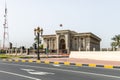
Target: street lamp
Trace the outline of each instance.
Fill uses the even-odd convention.
[[[40,56],[39,47],[39,43],[40,45],[41,41],[40,37],[41,39],[40,35],[41,37],[43,33],[43,29],[39,27],[38,27],[34,29],[34,35],[36,36],[37,40],[38,47],[37,48],[37,59],[40,60]]]

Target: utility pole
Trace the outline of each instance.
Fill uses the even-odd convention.
[[[4,27],[3,40],[3,49],[6,49],[8,47],[9,43],[9,37],[8,28],[7,15],[7,5],[5,0],[5,8],[4,21],[3,27]]]

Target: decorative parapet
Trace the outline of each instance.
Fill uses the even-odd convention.
[[[91,37],[98,40],[98,41],[102,41],[100,40],[102,39],[90,32],[86,32],[88,33],[79,33],[75,36],[86,37]]]

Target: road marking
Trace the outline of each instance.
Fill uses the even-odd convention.
[[[108,75],[95,73],[86,72],[80,71],[76,71],[63,69],[53,68],[45,67],[41,67],[28,65],[14,64],[10,63],[12,64],[4,63],[0,63],[0,64],[11,65],[18,66],[27,67],[28,68],[29,67],[34,68],[38,68],[52,70],[63,71],[63,72],[67,71],[65,72],[71,72],[78,73],[87,74],[94,75],[107,77],[112,78],[120,79],[120,77],[118,76]]]
[[[23,75],[10,72],[0,70],[1,73],[4,73],[13,75],[21,77],[26,78],[33,80],[42,80],[40,79],[28,76]]]
[[[45,75],[50,74],[54,75],[55,73],[43,72],[28,72],[29,74],[40,75]]]
[[[30,74],[39,75],[43,75],[52,74],[52,75],[56,73],[45,72],[37,71],[36,71],[32,69],[20,69],[26,71]]]
[[[28,72],[31,71],[36,71],[32,69],[20,69]]]
[[[62,65],[56,64],[52,64],[53,66],[60,67]]]

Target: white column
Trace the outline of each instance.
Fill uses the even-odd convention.
[[[86,41],[84,37],[83,40],[83,47],[86,51]]]
[[[59,35],[56,35],[56,44],[57,50],[57,54],[59,54]]]
[[[79,38],[79,43],[78,41],[79,47],[79,52],[81,49],[81,40],[79,36],[78,40]]]
[[[69,46],[68,35],[66,33],[65,37],[66,41],[65,39],[66,43],[66,45],[67,53],[69,53]]]
[[[53,51],[53,37],[51,40],[51,48]]]
[[[86,46],[88,52],[89,50],[90,52],[90,43],[87,43],[87,48]]]
[[[86,45],[87,51],[90,51],[90,38],[88,36],[86,39]]]
[[[51,40],[49,37],[49,51],[51,48],[51,42],[50,44]]]

